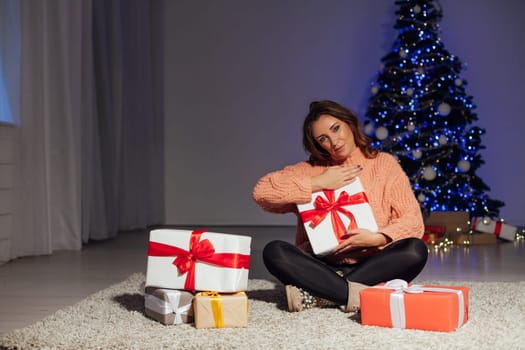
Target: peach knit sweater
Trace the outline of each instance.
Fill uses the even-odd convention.
[[[420,207],[414,195],[408,178],[394,157],[386,153],[379,153],[377,157],[372,159],[366,158],[360,150],[356,149],[344,163],[346,165],[361,165],[363,170],[359,177],[363,185],[378,226],[378,231],[386,235],[394,241],[409,237],[422,237],[424,230],[424,226]],[[296,245],[307,251],[311,251],[304,226],[299,216],[296,204],[308,203],[312,200],[311,177],[321,174],[327,168],[323,166],[313,166],[306,162],[301,162],[296,164],[288,166],[281,170],[269,173],[261,178],[254,187],[253,198],[264,210],[275,213],[294,213],[297,217]],[[351,263],[359,261],[363,257],[373,254],[385,246],[359,250],[350,252],[340,263]]]

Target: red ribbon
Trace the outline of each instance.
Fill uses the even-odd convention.
[[[197,260],[207,263],[224,267],[235,268],[244,268],[249,269],[250,255],[239,254],[235,253],[216,253],[213,245],[209,239],[200,240],[202,233],[207,232],[203,229],[198,231],[193,231],[190,238],[189,246],[189,250],[185,250],[181,248],[157,242],[149,242],[148,256],[176,257],[172,264],[176,266],[180,274],[187,273],[184,289],[188,290],[195,291],[195,268]]]
[[[356,193],[350,196],[347,192],[343,191],[339,194],[339,197],[335,201],[335,194],[334,190],[322,190],[326,197],[317,196],[314,202],[314,209],[307,210],[300,213],[301,218],[304,223],[311,222],[311,226],[315,227],[326,218],[329,212],[331,215],[332,226],[338,240],[341,241],[346,232],[346,230],[339,213],[346,215],[351,220],[347,230],[352,230],[358,227],[354,216],[351,212],[344,208],[344,206],[368,203],[368,199],[365,192]]]
[[[498,220],[495,224],[495,235],[499,237],[500,236],[503,224],[503,222],[499,221]]]
[[[425,225],[424,227],[425,233],[441,234],[442,235],[446,233],[446,226],[439,226],[429,225]]]
[[[478,221],[479,217],[474,217],[472,221],[472,229],[476,230],[476,228]]]

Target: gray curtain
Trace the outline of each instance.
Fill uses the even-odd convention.
[[[83,217],[83,239],[102,239],[121,230],[141,228],[149,224],[162,222],[164,209],[163,184],[162,55],[162,44],[161,27],[156,25],[162,13],[162,3],[158,1],[132,0],[122,1],[93,0],[93,30],[92,51],[94,84],[93,95],[95,114],[91,124],[86,126],[85,139],[96,139],[97,143],[86,141],[86,169],[91,175],[84,180],[86,206],[92,210]],[[92,191],[94,182],[103,184],[96,192]],[[92,161],[96,166],[89,166]]]
[[[80,249],[83,242],[114,237],[119,231],[143,228],[163,222],[164,202],[163,195],[162,76],[162,40],[157,22],[162,22],[162,2],[143,0],[46,0],[40,1],[22,0],[20,13],[21,51],[21,82],[20,115],[17,121],[17,172],[16,181],[17,205],[15,211],[11,244],[11,258],[27,255],[49,254],[58,249]]]

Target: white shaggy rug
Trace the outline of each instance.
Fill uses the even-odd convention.
[[[469,322],[456,332],[448,333],[361,326],[357,314],[346,314],[337,309],[313,309],[298,313],[290,313],[285,310],[284,291],[282,286],[266,280],[250,280],[248,294],[250,305],[249,327],[245,328],[197,329],[189,324],[166,326],[144,316],[143,284],[145,275],[133,274],[127,280],[96,293],[73,306],[64,309],[28,327],[0,335],[0,349],[251,349],[397,349],[525,349],[525,282],[510,283],[482,282],[416,282],[439,285],[465,285],[469,287]]]

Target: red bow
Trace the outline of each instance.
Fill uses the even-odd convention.
[[[368,199],[365,192],[359,192],[350,196],[347,192],[343,191],[339,194],[339,197],[335,201],[335,194],[334,190],[322,190],[326,197],[317,196],[314,202],[314,209],[307,210],[300,213],[301,218],[304,223],[311,221],[311,226],[314,227],[324,220],[330,212],[332,221],[332,226],[339,242],[345,234],[346,230],[339,213],[346,215],[351,220],[347,230],[352,230],[358,227],[354,216],[351,212],[344,208],[344,206],[359,204],[368,203]]]
[[[189,250],[185,250],[178,247],[156,242],[149,242],[148,256],[163,256],[165,257],[174,256],[178,257],[171,263],[176,266],[180,274],[187,273],[184,289],[188,290],[195,291],[195,268],[197,260],[220,266],[232,268],[249,268],[250,255],[246,255],[233,253],[216,253],[212,243],[207,239],[200,241],[202,233],[206,232],[205,230],[193,231],[190,238],[189,246]]]

